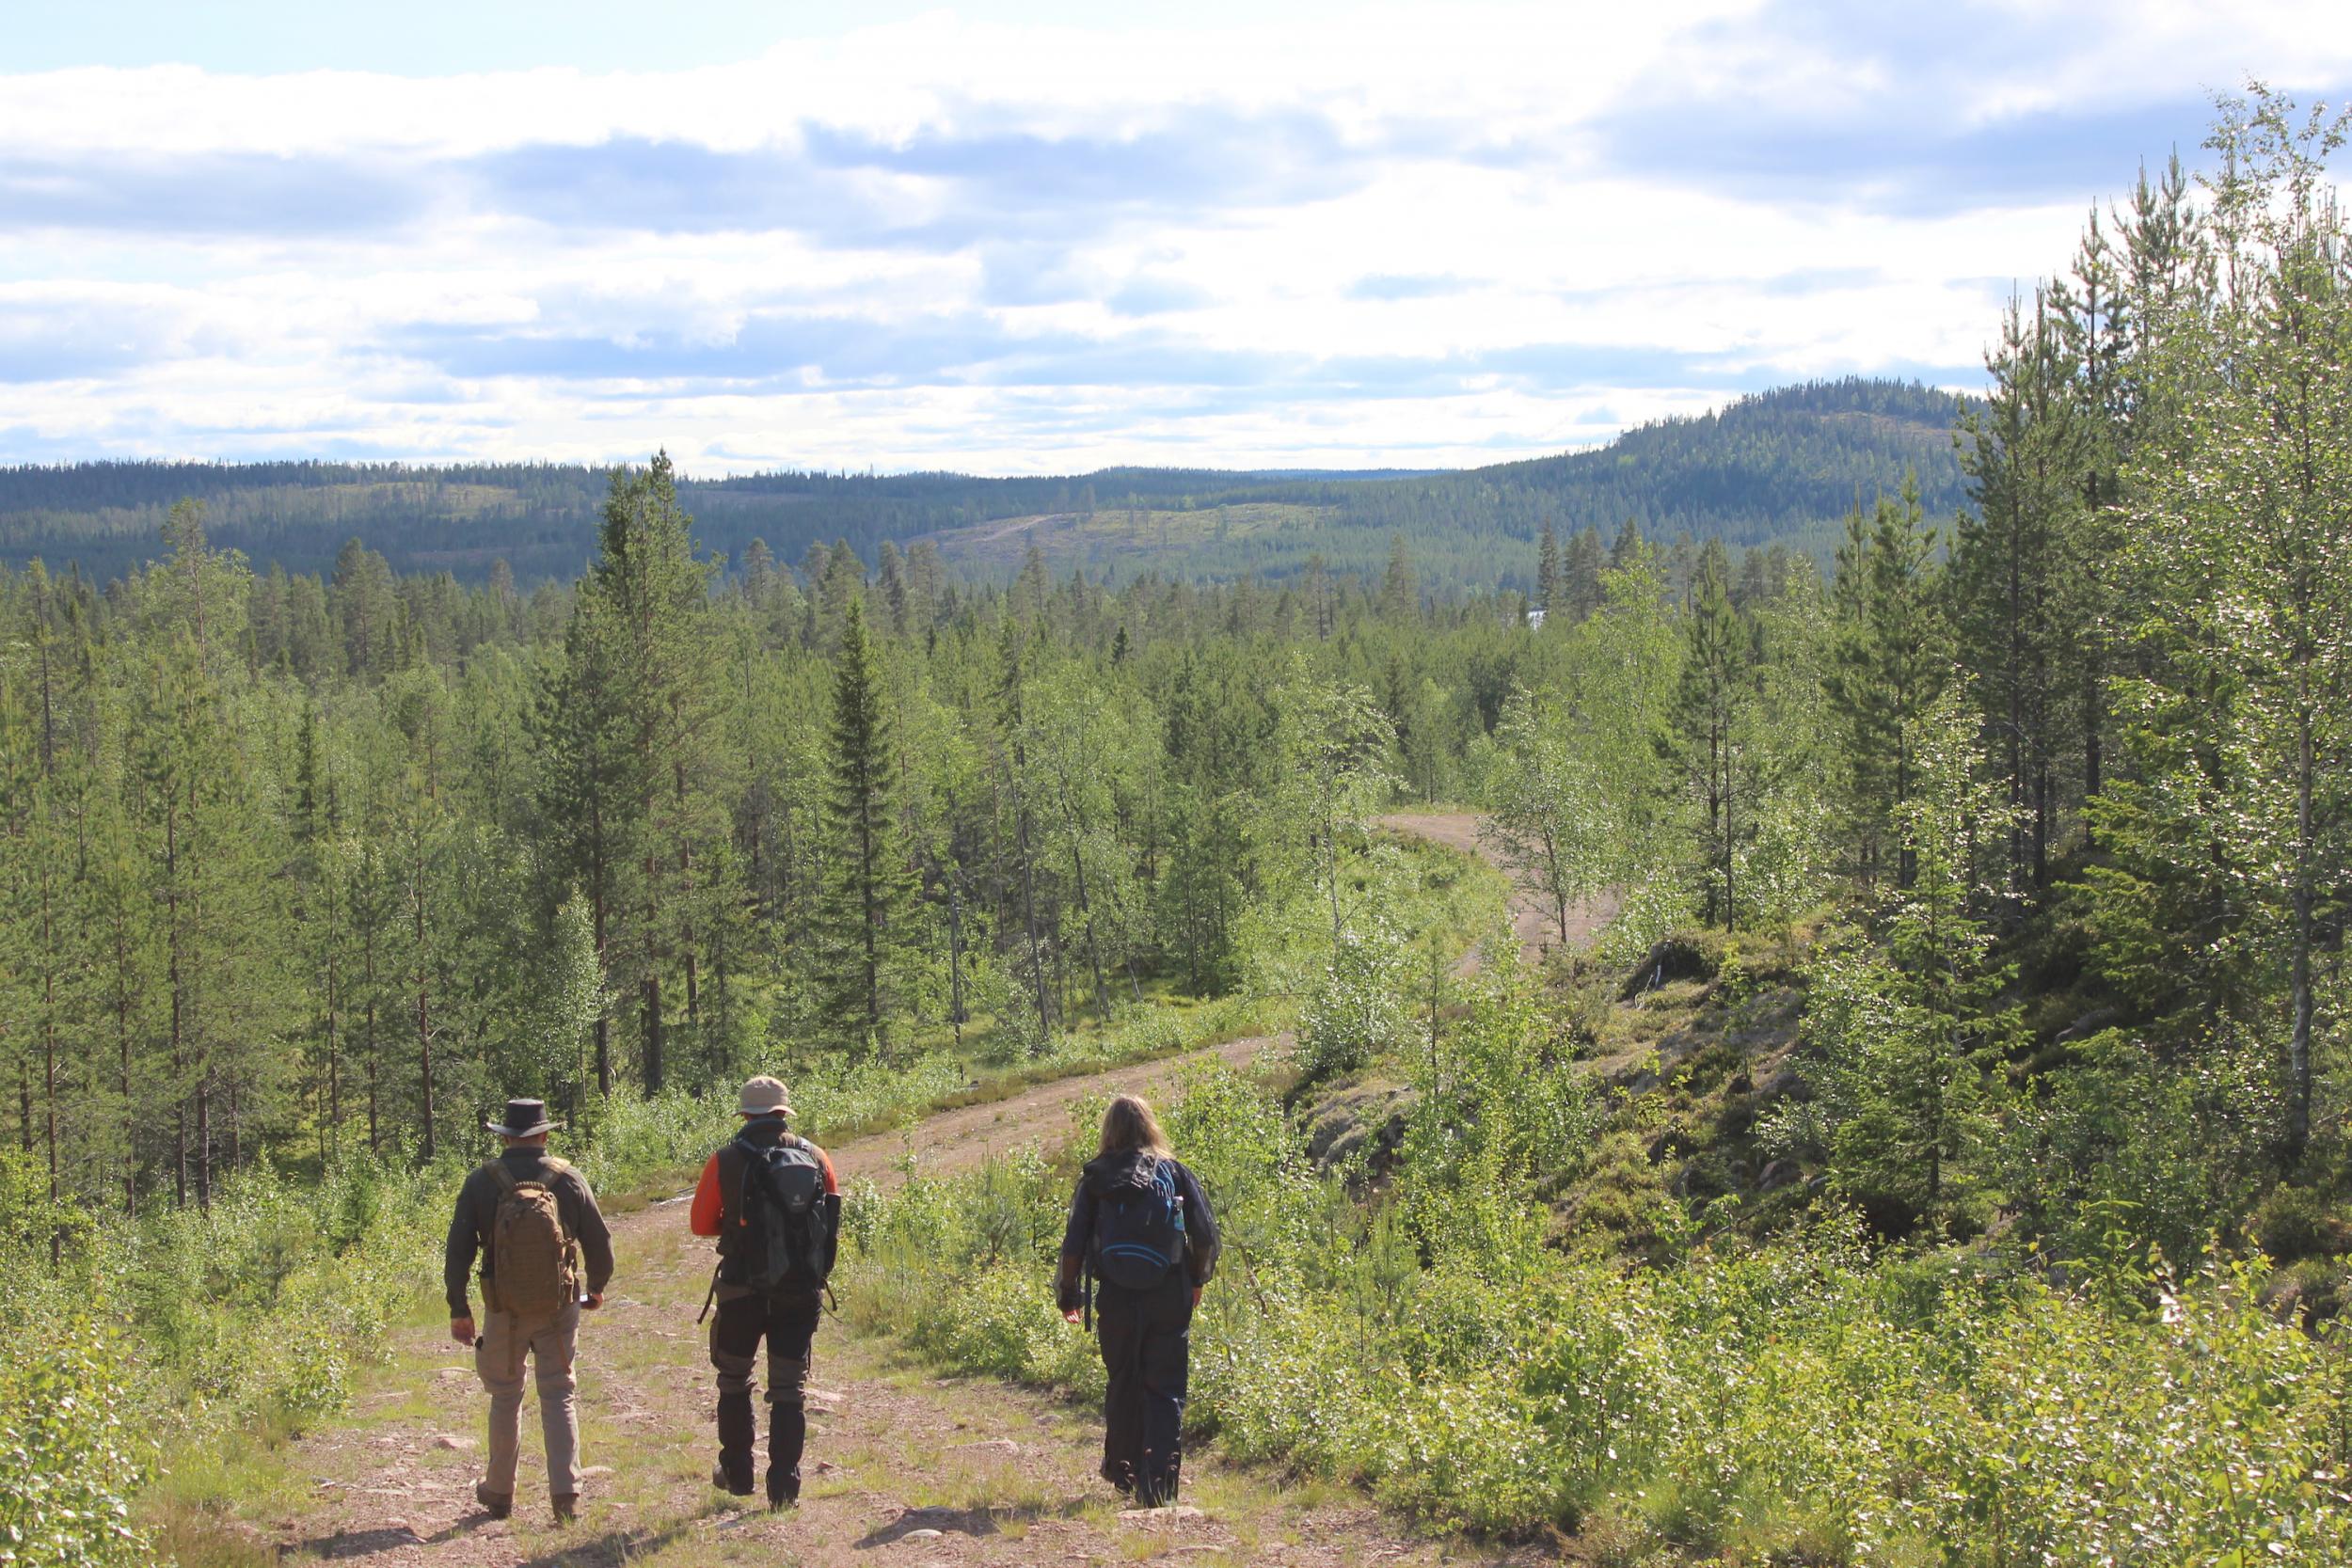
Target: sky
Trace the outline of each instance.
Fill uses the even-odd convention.
[[[690,474],[794,467],[1066,472],[1117,464],[1308,468],[1463,467],[1555,451],[1787,382],[1859,372],[1973,388],[2003,301],[2068,261],[2090,210],[2176,149],[2195,164],[2216,93],[2257,77],[2308,101],[2352,88],[2352,10],[2338,0],[1904,2],[1720,0],[1391,7],[1213,0],[983,6],[409,0],[403,5],[87,0],[20,9],[0,40],[0,464],[136,457],[625,461],[664,447]]]

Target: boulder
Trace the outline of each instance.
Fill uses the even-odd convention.
[[[1408,1086],[1377,1082],[1353,1085],[1332,1090],[1309,1107],[1303,1118],[1309,1130],[1308,1152],[1320,1169],[1333,1169],[1359,1157],[1375,1175],[1392,1166],[1405,1132],[1406,1119],[1416,1097]]]

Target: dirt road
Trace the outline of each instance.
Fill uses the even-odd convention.
[[[448,1342],[437,1321],[396,1331],[390,1370],[364,1388],[351,1416],[294,1446],[286,1485],[254,1504],[246,1524],[286,1561],[326,1560],[448,1568],[698,1568],[704,1564],[970,1565],[1036,1568],[1150,1561],[1322,1568],[1462,1561],[1490,1555],[1457,1539],[1423,1537],[1347,1490],[1225,1465],[1213,1450],[1187,1458],[1185,1501],[1201,1512],[1184,1518],[1127,1518],[1094,1473],[1100,1440],[1096,1414],[1043,1393],[986,1380],[934,1377],[883,1341],[827,1319],[817,1347],[803,1500],[797,1510],[774,1515],[711,1490],[713,1386],[695,1316],[708,1276],[708,1245],[687,1235],[681,1205],[664,1202],[615,1223],[616,1276],[605,1307],[582,1324],[580,1379],[586,1490],[580,1522],[559,1528],[548,1519],[534,1412],[524,1412],[524,1458],[514,1518],[494,1522],[472,1502],[485,1403],[466,1354]],[[1179,1059],[1041,1085],[1009,1101],[941,1113],[914,1132],[859,1139],[834,1151],[846,1176],[889,1180],[909,1146],[934,1167],[961,1168],[992,1149],[1068,1136],[1075,1103],[1122,1087],[1162,1093],[1193,1063],[1212,1056],[1245,1066],[1271,1042],[1252,1039]]]
[[[1024,1146],[1054,1143],[1073,1135],[1073,1113],[1082,1104],[1118,1093],[1137,1093],[1156,1101],[1167,1095],[1185,1072],[1214,1060],[1243,1069],[1287,1043],[1287,1037],[1257,1037],[1234,1041],[1181,1056],[1041,1084],[1005,1100],[937,1113],[903,1132],[881,1133],[846,1143],[831,1152],[843,1180],[870,1180],[886,1190],[900,1182],[902,1161],[912,1153],[927,1173],[945,1174],[977,1167],[990,1157]]]
[[[579,1356],[585,1494],[580,1522],[559,1528],[548,1520],[534,1412],[524,1413],[524,1459],[514,1518],[494,1522],[473,1503],[485,1402],[467,1353],[451,1344],[437,1318],[395,1330],[387,1370],[369,1379],[349,1416],[292,1447],[284,1484],[239,1509],[239,1523],[284,1561],[326,1560],[448,1568],[697,1568],[707,1563],[1041,1567],[1150,1561],[1270,1564],[1292,1568],[1549,1560],[1532,1548],[1512,1552],[1415,1532],[1349,1490],[1226,1465],[1214,1450],[1187,1457],[1185,1500],[1201,1512],[1183,1518],[1124,1517],[1095,1473],[1101,1435],[1096,1414],[1040,1391],[981,1379],[936,1378],[892,1345],[828,1318],[816,1349],[810,1443],[802,1506],[780,1515],[746,1507],[710,1487],[715,1392],[696,1316],[709,1274],[708,1245],[687,1235],[682,1201],[670,1199],[615,1223],[617,1272],[605,1307],[584,1322]],[[909,1153],[928,1171],[970,1169],[993,1152],[1072,1138],[1080,1104],[1123,1089],[1164,1098],[1185,1071],[1213,1059],[1246,1068],[1281,1041],[1256,1037],[1159,1062],[1042,1084],[1001,1101],[940,1112],[903,1131],[850,1141],[832,1150],[845,1180],[897,1185]],[[1474,816],[1407,813],[1390,826],[1477,853]],[[1546,939],[1543,909],[1520,897],[1513,920],[1532,948]]]
[[[1386,815],[1376,819],[1378,825],[1394,832],[1418,837],[1485,860],[1513,878],[1514,890],[1509,902],[1512,924],[1526,960],[1534,963],[1564,942],[1556,911],[1543,895],[1512,873],[1482,835],[1483,816],[1466,812],[1407,812]],[[1572,947],[1587,944],[1615,912],[1615,899],[1606,897],[1569,907],[1565,942]],[[1474,953],[1463,961],[1462,973],[1474,973],[1477,958]]]

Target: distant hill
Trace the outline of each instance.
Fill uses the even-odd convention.
[[[1318,556],[1334,570],[1376,570],[1402,533],[1426,582],[1439,589],[1523,583],[1532,567],[1531,540],[1547,521],[1565,534],[1588,525],[1610,536],[1629,517],[1654,539],[1721,537],[1739,546],[1778,542],[1823,555],[1845,510],[1916,472],[1931,513],[1947,516],[1964,499],[1951,436],[1963,401],[1914,384],[1847,378],[1745,397],[1715,414],[1641,426],[1598,448],[1467,471],[1352,474],[1123,468],[1057,478],[984,479],[946,473],[883,475],[779,473],[685,483],[704,544],[732,560],[758,537],[786,561],[841,537],[870,561],[882,542],[930,539],[962,570],[988,577],[1014,571],[1033,542],[1057,569],[1158,570],[1193,578],[1290,575]],[[34,558],[108,578],[155,556],[164,513],[183,496],[203,500],[214,541],[294,572],[326,572],[344,540],[358,535],[403,572],[446,572],[477,579],[503,558],[522,581],[578,575],[594,551],[595,519],[610,470],[547,464],[476,465],[103,463],[0,469],[0,562],[18,567]]]

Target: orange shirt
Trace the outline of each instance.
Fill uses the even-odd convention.
[[[715,1238],[721,1234],[723,1212],[723,1199],[720,1189],[718,1154],[714,1152],[704,1168],[690,1209],[690,1230],[692,1235]],[[822,1169],[825,1193],[837,1196],[839,1185],[834,1167],[824,1150],[810,1143],[809,1148],[816,1156]]]

